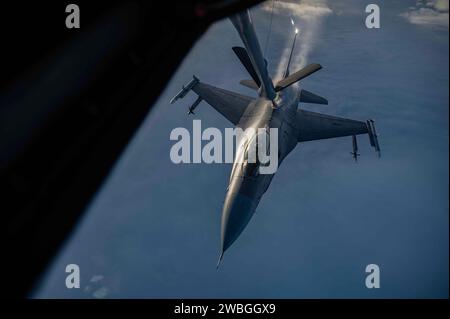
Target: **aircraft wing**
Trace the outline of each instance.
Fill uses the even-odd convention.
[[[325,114],[317,113],[299,109],[297,112],[297,120],[299,124],[298,142],[300,142],[339,137],[369,133],[367,125],[365,122],[327,115]]]
[[[237,125],[240,119],[247,107],[254,99],[250,97],[233,92],[229,91],[206,84],[201,82],[197,82],[192,88],[192,90],[210,105],[214,108],[233,124]]]

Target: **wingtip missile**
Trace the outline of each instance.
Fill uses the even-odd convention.
[[[378,140],[378,136],[375,127],[374,120],[372,119],[366,121],[367,125],[370,142],[371,146],[375,148],[375,151],[377,152],[379,159],[381,156],[381,152]]]
[[[192,80],[186,85],[183,85],[181,90],[170,100],[170,104],[171,104],[175,103],[178,99],[183,98],[187,95],[187,94],[199,81],[199,79],[194,75]]]

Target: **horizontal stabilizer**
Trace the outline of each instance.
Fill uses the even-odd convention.
[[[300,102],[306,103],[321,104],[327,105],[328,104],[328,100],[324,98],[309,91],[302,89],[300,95]]]
[[[257,73],[253,66],[249,56],[245,48],[241,47],[232,47],[232,49],[246,69],[249,74],[257,85],[259,88],[261,84],[261,82]]]
[[[249,79],[244,79],[239,82],[240,84],[247,87],[251,89],[258,90],[259,88],[258,86],[253,80]]]
[[[308,65],[299,71],[298,71],[279,81],[275,87],[275,91],[279,91],[308,76],[317,71],[321,69],[323,67],[319,64],[314,64],[316,63]]]

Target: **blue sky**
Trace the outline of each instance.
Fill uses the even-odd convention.
[[[289,17],[293,17],[300,28],[294,66],[317,62],[324,68],[301,83],[307,89],[329,99],[329,106],[300,105],[305,109],[362,120],[374,118],[382,151],[382,158],[378,159],[365,136],[359,137],[360,159],[356,165],[351,158],[351,137],[301,143],[282,164],[249,225],[226,254],[219,270],[215,268],[220,246],[220,216],[231,164],[201,164],[175,165],[170,160],[170,131],[176,127],[192,128],[192,119],[201,119],[204,127],[230,128],[229,123],[203,101],[198,108],[195,117],[187,117],[187,106],[196,99],[193,93],[173,106],[167,102],[194,73],[204,82],[248,95],[255,94],[239,84],[239,80],[248,77],[231,50],[232,45],[242,45],[229,20],[218,22],[199,40],[183,62],[86,212],[84,217],[44,277],[34,296],[40,298],[215,298],[387,298],[448,297],[448,178],[448,84],[448,1],[377,1],[381,9],[381,29],[366,29],[364,22],[366,1],[344,0],[340,1],[304,1],[296,7],[276,7],[267,54],[271,74],[276,74],[284,64],[292,33]],[[261,45],[265,49],[271,3],[252,9]],[[65,265],[77,263],[81,270],[81,289],[65,288]],[[377,263],[381,270],[381,289],[365,288],[365,265]]]

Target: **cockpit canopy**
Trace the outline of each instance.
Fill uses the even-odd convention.
[[[236,173],[241,176],[245,176],[254,177],[259,175],[259,167],[269,165],[269,161],[267,159],[270,152],[270,137],[268,129],[263,130],[257,130],[253,135],[248,138],[244,138],[240,146],[238,147],[235,162],[231,176],[232,176]],[[261,161],[261,157],[260,153],[264,154],[263,161]],[[261,149],[261,148],[265,148],[265,152]]]

